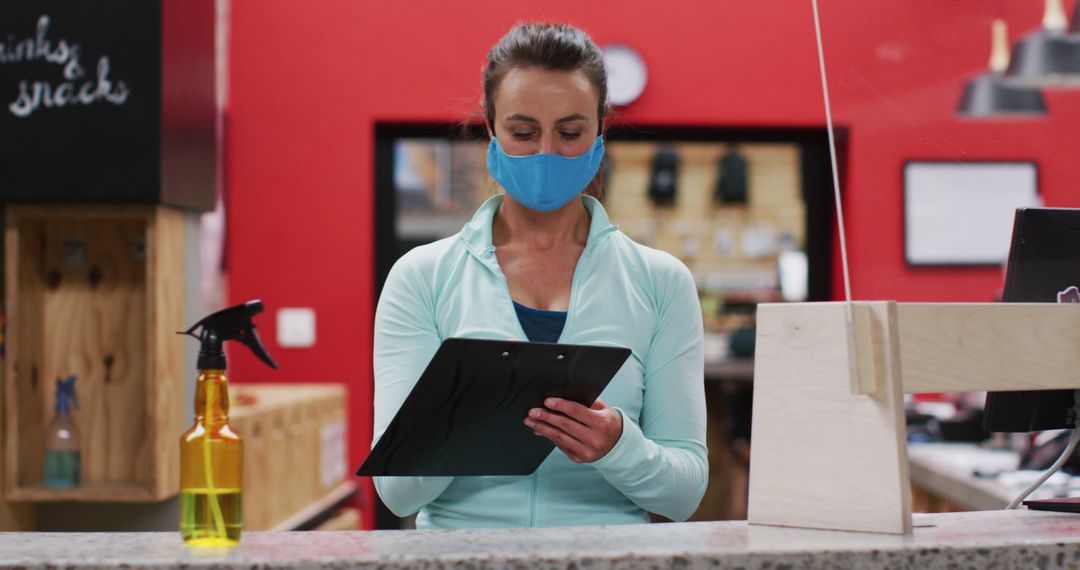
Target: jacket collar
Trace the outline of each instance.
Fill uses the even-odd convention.
[[[493,253],[495,249],[492,242],[492,228],[494,217],[504,199],[504,194],[499,194],[488,199],[481,205],[472,218],[459,233],[459,237],[472,254],[483,261],[494,261]],[[603,236],[618,228],[610,223],[607,213],[600,202],[591,196],[581,195],[581,201],[590,215],[591,219],[586,248],[594,244]]]

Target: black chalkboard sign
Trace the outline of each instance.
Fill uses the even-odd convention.
[[[0,203],[162,203],[204,209],[214,207],[213,0],[2,0],[0,8]],[[186,145],[186,170],[169,165],[175,144]],[[184,58],[184,65],[169,73],[162,66],[169,58],[168,50]],[[165,105],[184,107],[182,125],[165,119],[178,114]],[[170,15],[187,6],[195,11],[169,22]],[[178,96],[168,96],[169,85],[180,87]],[[202,93],[192,93],[191,85],[202,86]]]

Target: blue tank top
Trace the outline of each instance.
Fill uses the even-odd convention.
[[[529,341],[556,343],[560,337],[566,321],[567,313],[560,311],[551,311],[537,309],[520,304],[515,301],[514,306],[518,319]]]

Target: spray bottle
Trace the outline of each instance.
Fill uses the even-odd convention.
[[[180,529],[183,540],[190,545],[229,546],[238,544],[242,527],[242,510],[243,450],[241,437],[228,426],[228,398],[224,341],[239,340],[272,369],[277,367],[258,337],[251,317],[263,311],[262,302],[255,300],[211,314],[183,333],[199,339],[201,343],[197,366],[199,371],[196,388],[194,425],[181,436],[181,504]]]
[[[76,425],[71,416],[71,407],[79,408],[75,388],[76,376],[72,375],[63,380],[58,379],[56,385],[55,413],[47,427],[46,433],[43,482],[44,486],[51,488],[74,488],[80,485],[80,454],[79,433]]]

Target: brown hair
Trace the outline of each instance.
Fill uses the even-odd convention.
[[[522,23],[513,27],[489,52],[483,73],[484,117],[490,129],[494,130],[495,109],[494,104],[495,94],[502,80],[510,69],[536,67],[546,70],[561,71],[582,70],[596,90],[599,98],[597,114],[598,120],[598,133],[602,133],[604,119],[607,114],[607,76],[602,52],[586,32],[569,24]],[[602,166],[596,177],[585,192],[602,199],[603,170]]]

